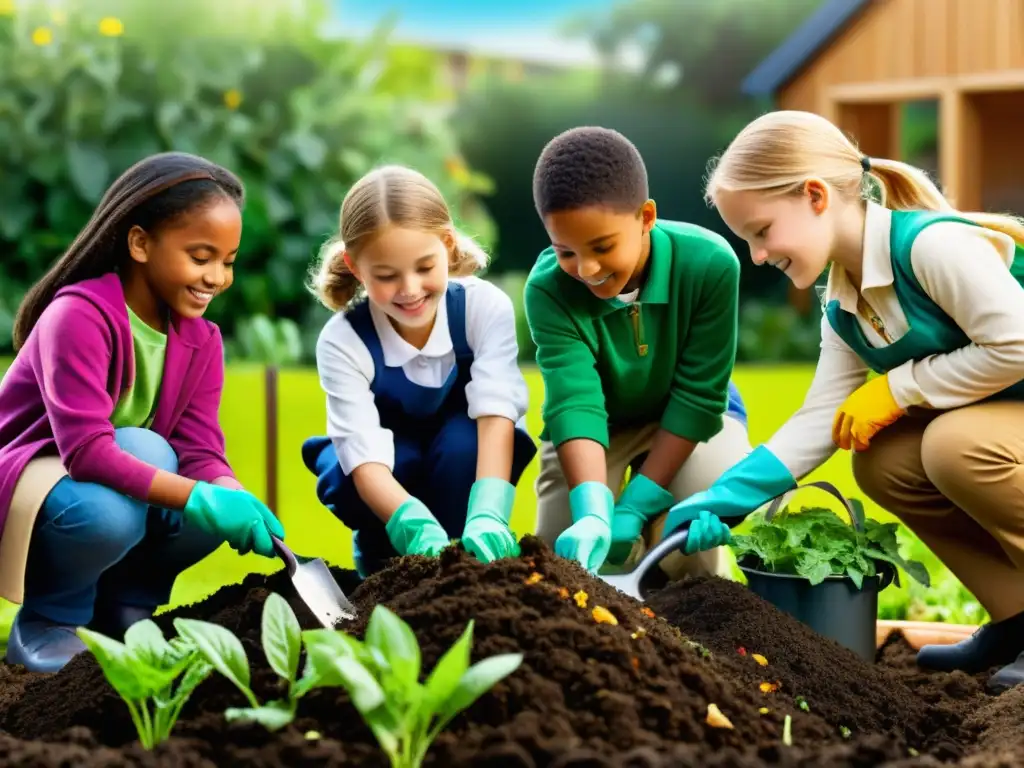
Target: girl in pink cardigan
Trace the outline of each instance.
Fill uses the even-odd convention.
[[[231,173],[205,160],[183,153],[166,153],[145,159],[117,178],[76,240],[22,301],[13,333],[17,356],[0,386],[0,595],[23,604],[11,630],[6,660],[39,672],[55,672],[84,647],[74,631],[84,625],[118,638],[131,623],[149,616],[168,599],[176,576],[226,541],[238,551],[274,556],[271,534],[283,538],[282,526],[263,503],[240,486],[227,462],[217,413],[223,384],[223,350],[218,327],[201,318],[212,299],[230,286],[241,233],[242,184]]]

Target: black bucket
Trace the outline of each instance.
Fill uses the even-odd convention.
[[[876,628],[879,593],[893,582],[896,576],[894,568],[887,563],[879,563],[877,576],[864,578],[860,588],[847,576],[830,576],[815,586],[806,579],[797,575],[769,573],[758,569],[757,557],[745,557],[737,564],[748,580],[748,589],[803,623],[819,634],[832,639],[851,650],[866,661],[873,662],[876,655]],[[862,511],[853,505],[830,483],[820,481],[804,484],[801,488],[812,486],[826,490],[842,502],[855,528],[863,532],[865,524]],[[771,519],[782,505],[783,495],[772,502],[765,514],[766,521]]]

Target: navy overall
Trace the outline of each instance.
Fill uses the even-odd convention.
[[[477,451],[477,423],[469,417],[465,389],[470,380],[473,355],[466,338],[466,298],[464,286],[450,281],[445,295],[449,326],[456,362],[446,381],[438,388],[422,386],[409,381],[401,367],[386,367],[382,346],[373,324],[368,304],[364,302],[349,312],[348,320],[371,355],[375,375],[370,385],[383,427],[394,432],[394,477],[411,495],[421,500],[453,539],[461,537],[465,523],[470,490],[476,479]],[[386,559],[398,556],[390,542],[384,524],[361,499],[351,478],[343,473],[329,437],[308,438],[301,448],[305,466],[317,476],[316,493],[321,502],[353,532],[353,547],[357,570],[365,576],[382,568]],[[537,451],[534,441],[525,430],[516,427],[510,483],[514,486]]]

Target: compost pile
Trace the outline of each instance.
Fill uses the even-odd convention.
[[[993,698],[983,692],[984,675],[927,674],[915,668],[912,652],[901,637],[890,638],[874,667],[773,608],[738,584],[718,579],[692,579],[666,587],[645,605],[626,598],[570,562],[557,558],[534,537],[525,537],[521,558],[483,565],[454,546],[437,559],[405,558],[358,586],[353,572],[337,570],[334,575],[361,612],[359,621],[339,628],[362,637],[373,606],[383,603],[408,623],[419,639],[426,673],[474,619],[473,661],[499,653],[523,652],[523,665],[455,719],[433,744],[426,763],[433,766],[600,768],[807,766],[1024,766],[1024,687]],[[139,747],[129,713],[87,653],[55,676],[39,676],[0,666],[0,764],[32,766],[214,766],[241,764],[265,767],[389,765],[343,689],[318,689],[301,700],[296,721],[279,732],[224,720],[224,709],[246,705],[234,685],[214,674],[193,693],[169,741],[148,752]],[[305,629],[316,625],[282,574],[253,576],[196,604],[158,618],[169,637],[175,615],[220,623],[242,639],[253,670],[252,688],[261,701],[280,696],[280,680],[268,667],[260,646],[261,605],[272,590],[287,598]],[[791,744],[782,742],[786,715],[791,719]]]

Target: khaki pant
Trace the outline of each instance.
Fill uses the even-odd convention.
[[[747,455],[751,450],[745,425],[730,417],[726,417],[721,431],[707,443],[699,443],[667,489],[680,501],[699,491],[705,490],[725,471]],[[551,546],[560,534],[572,524],[569,502],[569,489],[554,446],[551,442],[542,442],[540,448],[540,467],[536,485],[538,500],[537,536]],[[659,426],[653,423],[642,428],[613,433],[606,456],[608,484],[617,497],[621,491],[627,468],[639,469],[639,461],[649,449]],[[662,560],[661,567],[673,581],[685,575],[728,575],[729,564],[722,547],[688,556],[673,553]],[[659,539],[666,515],[662,513],[645,526],[642,540],[635,546],[624,566],[627,570]]]
[[[1024,402],[990,402],[944,412],[911,413],[877,433],[866,452],[853,454],[854,477],[865,494],[903,521],[964,584],[997,622],[1024,610],[1024,454]]]

